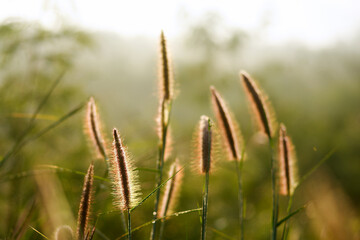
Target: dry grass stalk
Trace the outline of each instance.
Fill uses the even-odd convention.
[[[77,228],[77,239],[83,239],[86,234],[88,230],[88,225],[90,216],[92,200],[92,187],[93,185],[94,167],[92,162],[89,167],[86,175],[84,179],[83,191],[82,192],[79,209],[78,213]]]
[[[293,194],[297,184],[297,178],[296,155],[294,146],[289,136],[287,136],[286,127],[281,123],[279,133],[279,141],[278,145],[279,149],[279,168],[280,180],[280,194],[285,195],[291,195]]]
[[[101,123],[97,113],[96,105],[94,99],[91,97],[88,103],[87,111],[86,116],[86,131],[90,138],[96,148],[97,151],[96,151],[99,158],[106,158],[105,141],[102,135],[101,130]]]
[[[242,137],[240,131],[232,114],[229,110],[221,96],[213,86],[210,87],[212,98],[212,104],[216,117],[218,123],[229,155],[229,160],[241,159],[241,155],[240,146]]]
[[[209,173],[211,168],[211,158],[212,142],[212,138],[211,121],[209,117],[202,115],[199,123],[198,142],[198,154],[201,155],[197,158],[200,159],[200,169],[201,173]]]
[[[173,209],[175,208],[176,200],[178,196],[182,179],[183,175],[181,171],[179,171],[173,178],[168,181],[166,185],[166,189],[164,193],[160,210],[159,215],[160,218],[172,213]],[[177,161],[171,165],[169,172],[169,177],[173,176],[176,172],[180,170],[180,165],[179,165]]]
[[[166,39],[164,34],[162,30],[160,37],[160,49],[159,70],[159,95],[161,100],[163,99],[167,101],[173,98],[173,77],[171,63],[169,56],[166,40]]]
[[[122,210],[128,210],[136,205],[139,199],[139,193],[138,195],[139,188],[136,181],[136,176],[131,165],[131,161],[124,147],[123,146],[117,129],[113,128],[113,157],[111,162],[111,166],[113,182],[115,193],[114,193],[117,200],[116,203],[120,208]]]
[[[255,118],[262,132],[263,132],[271,139],[274,134],[275,129],[275,125],[274,114],[265,94],[261,90],[254,80],[251,78],[249,74],[244,71],[240,71],[240,77],[248,97],[249,101],[251,104]]]

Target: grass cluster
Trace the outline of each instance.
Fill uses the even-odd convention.
[[[243,139],[239,125],[227,103],[215,86],[211,86],[209,92],[214,113],[214,120],[200,112],[198,126],[194,122],[195,134],[193,150],[195,159],[176,159],[176,142],[172,142],[171,129],[171,116],[173,104],[176,99],[175,82],[165,36],[161,32],[160,41],[158,109],[156,121],[158,134],[157,159],[152,169],[136,168],[136,158],[129,153],[126,146],[126,139],[121,133],[121,126],[112,130],[111,135],[102,124],[93,97],[88,100],[84,126],[89,139],[89,146],[94,155],[95,162],[90,162],[87,173],[54,165],[43,165],[35,171],[16,174],[6,172],[6,168],[14,155],[29,143],[44,135],[84,108],[87,104],[81,104],[36,134],[28,137],[32,127],[42,107],[46,104],[63,75],[56,80],[42,100],[32,116],[29,125],[15,144],[0,160],[0,170],[5,169],[0,181],[8,181],[33,175],[46,212],[50,222],[56,227],[51,236],[43,233],[41,229],[31,226],[31,229],[45,239],[108,239],[106,231],[98,225],[106,215],[115,214],[119,216],[113,224],[118,226],[117,239],[125,238],[133,239],[133,233],[141,229],[149,229],[150,240],[166,239],[166,222],[170,219],[189,214],[199,214],[201,223],[199,228],[200,238],[205,240],[209,231],[225,239],[246,239],[246,196],[242,188],[246,181],[243,177],[243,162],[247,159],[251,165],[251,160],[246,157],[246,145],[247,141]],[[271,224],[269,235],[270,239],[288,239],[292,218],[306,207],[306,204],[293,210],[293,200],[296,191],[308,176],[330,157],[333,151],[327,155],[302,177],[298,176],[295,148],[284,124],[278,124],[272,107],[268,98],[255,80],[246,71],[241,71],[239,80],[245,91],[253,119],[258,124],[258,130],[268,143],[269,153],[268,159],[264,159],[264,165],[268,164],[270,175],[272,204],[267,207],[273,212],[268,219]],[[212,209],[210,177],[217,174],[216,169],[225,161],[233,162],[233,172],[238,182],[232,185],[238,193],[237,206],[232,206],[238,213],[238,226],[233,236],[207,225],[208,209]],[[58,183],[50,176],[54,173],[66,172],[85,176],[78,211],[77,222],[65,215],[60,218],[69,220],[67,224],[56,226],[62,212],[57,209],[65,199],[57,197],[55,193],[59,188]],[[204,176],[203,188],[198,191],[202,199],[201,206],[194,206],[190,209],[180,210],[176,208],[181,191],[181,184],[186,177],[184,169],[192,168],[191,174]],[[30,224],[28,220],[35,203],[30,203],[19,218],[18,224],[9,235],[9,239],[20,239]],[[132,223],[132,215],[139,211],[144,203],[152,200],[154,201],[152,214],[147,221]],[[141,194],[141,174],[144,170],[155,174],[154,187],[148,194]],[[98,195],[108,195],[111,193],[115,210],[98,207],[102,204],[95,202]],[[171,166],[166,175],[165,162]],[[281,194],[287,200],[279,201]],[[112,142],[107,139],[107,135],[111,136]],[[82,186],[73,185],[81,190]],[[279,211],[285,207],[286,211]],[[200,92],[208,89],[199,89]]]

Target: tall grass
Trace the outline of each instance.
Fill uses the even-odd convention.
[[[232,239],[228,234],[208,225],[213,223],[208,218],[210,173],[213,174],[213,165],[214,141],[215,137],[214,124],[209,117],[202,115],[197,126],[197,153],[196,164],[204,182],[202,192],[202,207],[175,211],[175,203],[177,199],[182,199],[179,192],[180,184],[185,177],[183,170],[190,164],[186,159],[184,164],[175,161],[171,166],[166,180],[163,175],[165,160],[170,158],[170,119],[174,94],[174,82],[172,67],[163,31],[160,36],[159,81],[157,128],[158,138],[156,169],[148,168],[134,168],[134,159],[129,154],[117,129],[112,129],[112,157],[109,157],[109,147],[106,138],[106,133],[101,124],[94,99],[90,98],[87,105],[85,128],[91,141],[90,147],[96,154],[96,158],[101,158],[105,161],[91,163],[86,173],[84,172],[53,165],[42,166],[42,168],[23,172],[0,176],[0,182],[12,181],[17,179],[51,173],[81,175],[84,179],[77,219],[75,238],[90,240],[97,237],[107,239],[106,229],[99,228],[100,216],[122,213],[125,230],[116,232],[118,238],[124,238],[133,239],[133,232],[150,227],[150,240],[168,238],[165,234],[165,222],[171,218],[193,213],[201,213],[200,239],[204,240],[210,237],[210,231],[225,238]],[[276,124],[273,112],[267,97],[261,89],[259,84],[243,70],[239,75],[252,110],[252,114],[260,130],[268,140],[271,151],[270,164],[272,200],[271,239],[276,240],[278,228],[283,225],[282,239],[287,239],[289,231],[289,220],[305,207],[301,207],[292,212],[292,207],[295,191],[306,178],[331,156],[332,152],[311,169],[309,173],[298,180],[296,163],[295,148],[287,132],[285,127],[282,123],[277,137]],[[245,145],[242,135],[233,114],[221,95],[214,87],[210,87],[212,105],[222,137],[227,160],[234,161],[237,178],[238,210],[240,240],[245,238],[245,211],[243,191],[243,186],[247,179],[243,183],[243,175],[242,168],[244,159]],[[37,133],[29,137],[33,124],[42,107],[46,104],[60,80],[61,75],[54,83],[40,103],[31,118],[29,124],[18,140],[6,154],[0,163],[0,171],[14,154],[27,144],[37,139],[80,111],[86,104],[82,104]],[[154,203],[152,215],[147,220],[145,214],[141,215],[145,223],[133,227],[132,220],[133,212],[154,196]],[[144,198],[140,198],[140,184],[138,174],[144,171],[156,174],[155,186]],[[97,196],[111,192],[109,182],[112,187],[113,200],[116,210],[108,209],[104,203],[104,209],[96,209],[92,203]],[[55,239],[73,239],[73,225],[69,220],[68,224],[57,226],[53,233]],[[46,198],[47,192],[53,185],[42,182],[42,178],[37,177],[37,183],[40,187],[40,193],[44,206],[55,197]],[[279,220],[279,194],[288,197],[286,215]],[[103,176],[95,175],[94,167],[102,164],[107,166]],[[44,238],[49,238],[34,226],[30,228]],[[277,158],[275,156],[275,139],[279,140]],[[96,222],[91,222],[91,215],[97,212]],[[98,184],[94,191],[94,181],[101,181],[104,185]],[[160,201],[161,190],[164,186],[165,190]],[[114,225],[120,225],[121,223],[113,221]],[[211,218],[223,217],[211,215]],[[79,189],[80,184],[73,184]],[[124,212],[127,217],[125,221]]]

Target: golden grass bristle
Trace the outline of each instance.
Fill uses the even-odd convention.
[[[262,132],[266,134],[270,140],[274,136],[274,132],[276,128],[275,117],[274,112],[266,95],[260,88],[256,82],[251,78],[249,74],[244,71],[240,71],[240,78],[252,107],[255,118]]]
[[[282,123],[280,126],[279,135],[278,152],[279,162],[280,192],[281,195],[291,195],[293,194],[297,184],[297,168],[296,164],[297,164],[295,149],[293,144],[290,138],[286,132],[286,128]]]
[[[161,101],[163,99],[167,101],[173,98],[173,76],[171,62],[168,51],[166,39],[163,31],[161,31],[160,38],[160,49],[159,70],[159,95]]]
[[[128,210],[136,205],[139,200],[139,187],[136,180],[137,176],[134,171],[131,164],[131,160],[128,155],[126,150],[122,144],[122,141],[116,128],[113,128],[113,156],[111,162],[111,170],[114,189],[114,194],[116,199],[115,204],[122,210]]]
[[[242,136],[240,132],[239,128],[234,119],[233,114],[229,110],[225,102],[221,96],[215,88],[216,87],[210,86],[211,93],[212,105],[214,110],[221,134],[229,156],[229,160],[241,159],[241,155],[240,144],[242,144]]]
[[[96,149],[97,156],[100,158],[105,158],[106,156],[106,150],[105,146],[106,146],[101,129],[101,123],[99,117],[97,113],[96,105],[94,100],[92,96],[88,103],[88,105],[86,115],[86,132],[89,136],[94,145]]]
[[[93,197],[92,190],[93,182],[94,170],[94,166],[92,162],[89,167],[86,175],[84,179],[83,189],[82,192],[79,209],[78,213],[77,228],[77,239],[83,239],[86,234],[88,230],[88,225],[90,216],[91,208]]]
[[[212,123],[209,117],[202,115],[200,119],[198,133],[198,138],[197,142],[198,150],[198,156],[200,171],[201,173],[205,173],[210,172],[211,166],[212,145]]]
[[[162,200],[159,215],[159,217],[164,217],[168,214],[172,213],[174,209],[176,204],[176,200],[178,197],[182,180],[183,175],[182,171],[178,172],[180,170],[181,168],[177,161],[176,161],[171,165],[168,176],[169,178],[175,174],[177,171],[178,173],[171,179],[167,182],[165,191]]]

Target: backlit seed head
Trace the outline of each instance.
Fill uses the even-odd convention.
[[[133,169],[131,161],[123,144],[117,129],[113,128],[113,156],[111,160],[111,173],[113,182],[114,194],[116,199],[115,204],[122,210],[127,210],[133,207],[138,203],[140,195],[139,192],[139,186],[137,183],[137,177],[136,173]]]
[[[242,137],[240,131],[232,114],[229,110],[225,102],[215,88],[212,85],[210,88],[211,92],[211,96],[213,109],[215,113],[217,122],[219,126],[223,141],[228,153],[228,158],[231,160],[237,159],[240,160],[241,158],[240,144],[243,142]]]
[[[297,185],[297,163],[295,149],[293,144],[289,136],[287,135],[286,128],[283,124],[281,124],[279,134],[278,153],[279,163],[280,191],[280,195],[292,195]]]
[[[97,155],[100,158],[105,158],[106,156],[106,146],[101,129],[101,123],[99,117],[97,113],[96,105],[94,99],[91,97],[88,103],[86,115],[86,125],[85,123],[86,128],[86,132],[89,137],[91,140],[93,146],[95,147]]]
[[[89,167],[86,175],[84,181],[83,189],[81,197],[79,209],[78,213],[77,228],[77,239],[83,239],[85,236],[88,230],[89,218],[90,220],[91,207],[93,199],[93,194],[92,190],[93,186],[94,166],[92,162]]]
[[[255,81],[251,78],[249,74],[244,71],[240,71],[240,78],[243,85],[249,101],[251,105],[252,111],[258,125],[261,131],[267,135],[270,140],[274,136],[274,132],[276,128],[276,124],[274,112],[265,94],[261,90]]]

